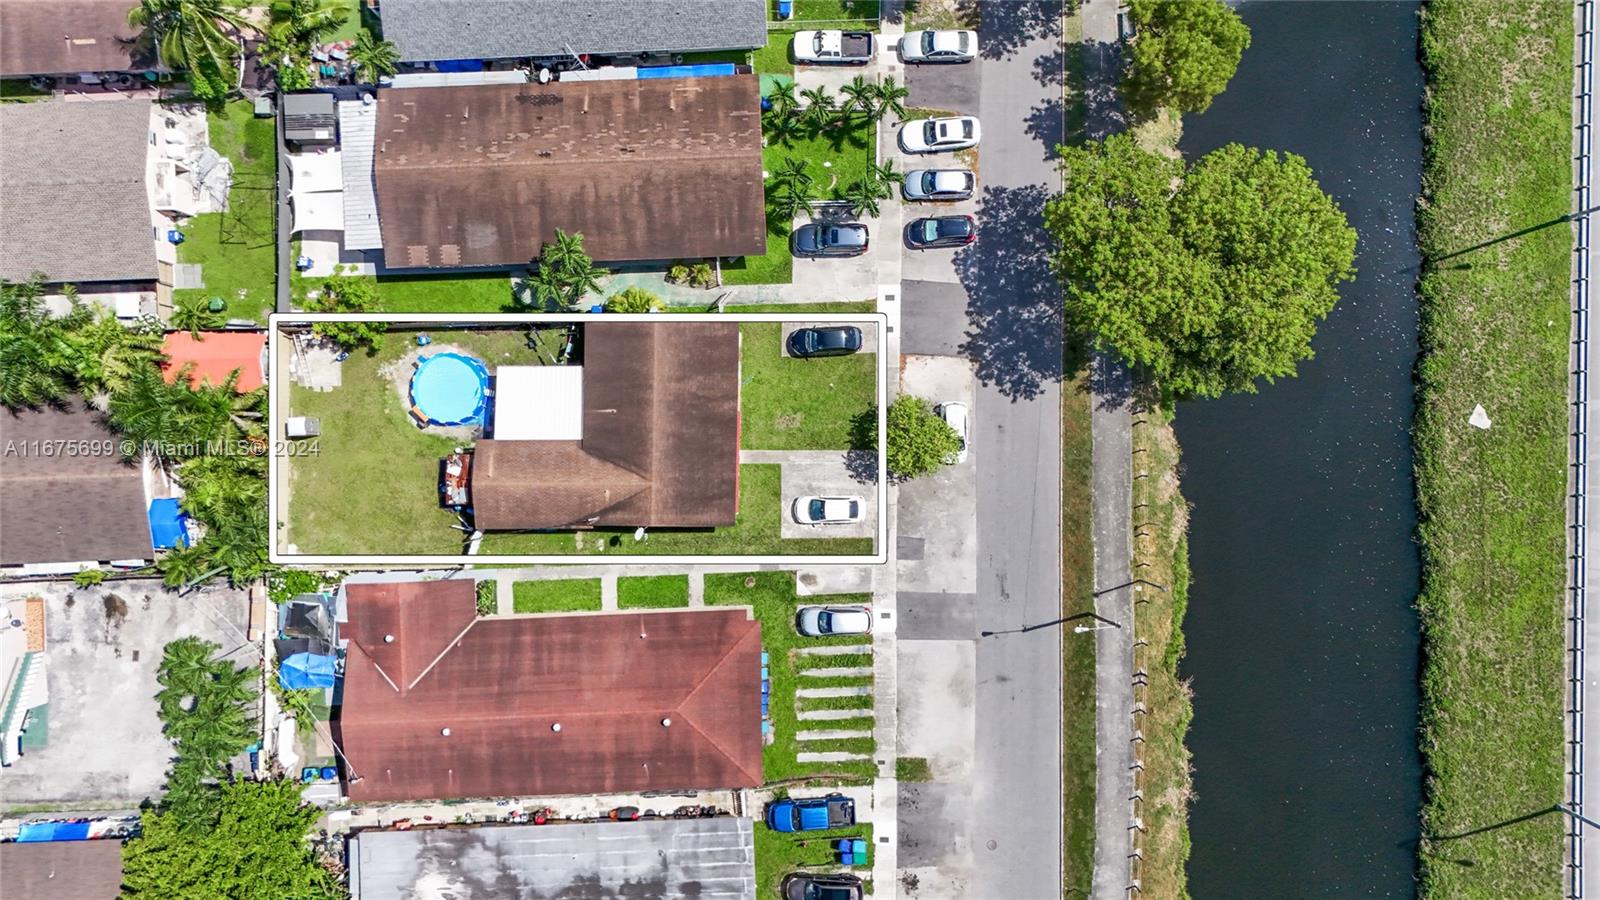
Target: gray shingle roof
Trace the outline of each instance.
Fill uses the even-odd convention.
[[[21,281],[37,270],[54,282],[148,281],[156,278],[156,261],[146,178],[151,103],[140,99],[99,102],[44,101],[0,105],[0,252],[0,278]]]
[[[766,43],[766,13],[764,0],[383,0],[381,9],[383,36],[397,45],[402,61],[423,61],[563,55],[567,53],[624,54],[652,51],[676,52],[756,48]]]

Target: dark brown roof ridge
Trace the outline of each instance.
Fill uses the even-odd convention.
[[[750,607],[737,607],[744,609],[749,617],[748,621],[751,626],[737,641],[730,642],[723,654],[702,675],[679,703],[677,710],[692,727],[705,738],[706,742],[727,759],[739,770],[757,781],[761,780],[762,772],[750,773],[712,736],[699,727],[694,718],[692,707],[701,691],[714,675],[719,673],[742,644],[748,639],[751,629],[755,633],[758,645],[760,640],[760,622],[754,618],[753,611]]]

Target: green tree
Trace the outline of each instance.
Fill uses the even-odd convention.
[[[221,329],[225,324],[227,318],[223,312],[210,310],[208,298],[198,296],[190,296],[176,301],[170,320],[171,326],[176,330],[188,330],[194,338],[199,339],[201,331]]]
[[[774,212],[787,224],[810,209],[810,205],[816,196],[815,181],[805,160],[793,157],[785,157],[774,174],[770,202]]]
[[[300,57],[308,54],[312,46],[328,38],[342,26],[350,13],[348,9],[333,0],[272,0],[268,7],[267,35],[269,43],[269,53],[263,54],[270,57],[279,52],[287,52]]]
[[[1220,0],[1131,0],[1130,16],[1135,28],[1122,90],[1130,107],[1144,115],[1152,115],[1159,107],[1173,107],[1186,112],[1203,112],[1231,79],[1245,50],[1250,44],[1250,31],[1237,14]]]
[[[398,66],[398,50],[395,44],[390,41],[378,39],[370,31],[362,30],[356,37],[349,55],[362,81],[366,83],[375,83],[381,78],[395,74]]]
[[[876,84],[874,103],[871,113],[872,120],[876,122],[892,116],[896,120],[903,119],[906,114],[905,102],[909,99],[909,88],[899,84],[893,76],[885,76]]]
[[[145,812],[141,820],[141,834],[127,843],[123,856],[123,898],[173,898],[276,898],[280,900],[331,900],[344,895],[308,845],[307,837],[322,811],[301,801],[301,786],[293,781],[241,781],[223,784],[205,818],[210,826],[197,831],[175,811]]]
[[[763,117],[764,131],[769,139],[781,142],[786,141],[797,133],[800,127],[799,102],[793,82],[783,81],[774,84],[767,98],[769,106]]]
[[[853,116],[859,112],[870,119],[876,106],[877,98],[877,89],[875,84],[868,82],[864,76],[858,74],[848,83],[840,88],[840,94],[843,99],[841,110],[845,116]]]
[[[819,132],[837,123],[841,116],[840,107],[835,99],[824,86],[801,91],[800,96],[806,102],[800,116],[803,126],[814,132]]]
[[[375,279],[369,277],[335,275],[324,279],[321,289],[315,297],[309,297],[303,302],[307,309],[314,312],[335,313],[365,313],[378,311],[381,307]],[[330,340],[348,352],[365,346],[369,353],[375,353],[381,348],[385,331],[384,322],[341,320],[314,323],[313,333]]]
[[[936,414],[927,400],[908,394],[902,394],[891,403],[885,414],[887,430],[885,444],[888,470],[893,478],[910,479],[936,470],[961,449],[959,436]],[[866,434],[862,443],[865,447],[876,447],[876,417],[866,423]]]
[[[161,805],[179,816],[191,830],[204,830],[212,820],[209,811],[213,804],[212,785],[225,778],[227,761],[253,742],[255,731],[247,707],[255,698],[255,671],[218,658],[219,645],[189,636],[166,644],[156,677],[161,689],[155,697],[164,734],[175,747],[176,759],[168,780],[168,791]]]
[[[128,22],[133,27],[143,29],[143,39],[153,45],[161,62],[170,69],[187,71],[191,88],[195,96],[208,103],[220,101],[234,88],[237,75],[233,60],[242,53],[236,35],[248,24],[236,0],[140,0],[128,13]]]
[[[641,287],[631,286],[619,292],[612,294],[605,303],[605,311],[615,313],[652,313],[664,308],[665,304],[659,296]]]
[[[547,308],[576,309],[587,294],[601,292],[600,279],[609,276],[610,272],[595,265],[584,249],[584,239],[581,233],[568,234],[558,228],[554,242],[543,244],[537,269],[529,280],[536,301]]]
[[[1045,223],[1057,243],[1053,266],[1064,287],[1067,322],[1180,396],[1216,396],[1229,391],[1254,391],[1256,379],[1292,376],[1299,360],[1311,357],[1311,336],[1337,300],[1336,283],[1352,278],[1356,235],[1333,200],[1320,190],[1303,158],[1229,145],[1203,157],[1185,172],[1182,162],[1142,151],[1127,134],[1061,150],[1064,191],[1046,205]]]
[[[71,340],[72,333],[90,322],[93,313],[75,301],[68,315],[60,318],[51,316],[44,306],[44,276],[36,274],[26,282],[0,281],[0,403],[9,409],[36,408],[60,403],[77,388],[76,377],[78,354]]]
[[[860,216],[877,217],[880,213],[879,202],[893,196],[900,177],[892,162],[887,161],[883,163],[870,165],[865,175],[847,186],[845,198],[851,203],[854,214]]]

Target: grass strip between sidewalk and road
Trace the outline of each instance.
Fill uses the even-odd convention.
[[[1066,631],[1062,642],[1063,702],[1063,835],[1064,845],[1063,896],[1087,897],[1091,892],[1095,841],[1096,757],[1096,659],[1094,634],[1078,635]],[[1092,504],[1092,445],[1090,399],[1084,372],[1062,390],[1062,530],[1061,534],[1062,614],[1065,618],[1094,612],[1094,558],[1091,528]]]
[[[1427,80],[1423,196],[1418,205],[1419,243],[1425,262],[1421,283],[1421,350],[1414,435],[1423,580],[1418,606],[1423,632],[1421,742],[1426,778],[1418,872],[1420,897],[1563,897],[1564,818],[1557,814],[1527,816],[1563,801],[1565,563],[1571,251],[1572,170],[1573,6],[1567,2],[1532,0],[1510,4],[1432,0],[1423,6],[1422,60]],[[1469,427],[1468,416],[1480,402],[1493,421],[1488,431]]]

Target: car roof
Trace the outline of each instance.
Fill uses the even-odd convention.
[[[830,240],[837,244],[844,245],[861,245],[867,242],[867,230],[864,225],[856,224],[825,225],[831,231]]]
[[[854,326],[826,326],[809,329],[816,335],[820,346],[846,346],[860,331]]]

